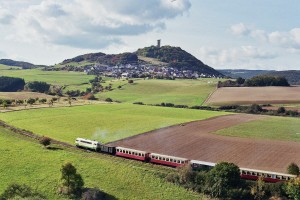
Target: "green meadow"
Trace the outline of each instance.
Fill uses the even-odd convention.
[[[290,141],[300,141],[300,118],[282,117],[269,117],[264,119],[250,122],[234,126],[221,130],[217,131],[216,134],[224,135],[226,136],[243,137],[261,139],[283,140]]]
[[[192,121],[206,119],[212,117],[228,114],[229,113],[196,110],[188,109],[170,108],[151,106],[147,106],[128,104],[100,104],[98,105],[77,106],[60,108],[52,108],[36,109],[21,111],[4,113],[0,113],[0,119],[14,126],[31,131],[37,134],[48,136],[55,139],[73,144],[76,137],[79,137],[94,139],[106,143],[142,133],[152,130],[168,126]]]
[[[127,81],[121,80],[115,80],[107,81],[107,83],[112,83],[114,90],[112,91],[100,93],[96,95],[98,98],[103,100],[109,98],[123,102],[127,102],[131,103],[136,102],[142,102],[146,104],[159,104],[163,102],[167,103],[171,103],[190,106],[197,105],[201,105],[209,95],[215,89],[218,79],[205,79],[191,80],[191,79],[163,80],[151,79],[147,80],[140,79],[136,80],[135,79],[133,84],[128,84]],[[123,86],[119,89],[117,87],[119,86]]]
[[[89,80],[93,78],[95,76],[90,75],[86,75],[86,73],[77,72],[59,71],[43,71],[40,69],[30,69],[26,70],[1,70],[1,75],[6,76],[23,78],[26,82],[31,81],[43,81],[49,83],[53,85],[58,85],[62,86],[66,85],[81,86],[82,84],[89,83]]]
[[[8,185],[13,183],[26,184],[44,194],[49,199],[69,199],[58,194],[57,190],[60,185],[60,170],[62,165],[66,162],[71,162],[82,176],[85,183],[85,187],[92,188],[97,187],[106,193],[110,195],[111,199],[131,199],[129,200],[150,199],[162,200],[171,199],[202,199],[198,195],[181,187],[166,182],[162,177],[174,169],[149,164],[102,154],[85,152],[77,150],[66,149],[55,146],[57,150],[52,150],[44,148],[35,141],[15,134],[7,130],[0,127],[0,181],[0,195]]]

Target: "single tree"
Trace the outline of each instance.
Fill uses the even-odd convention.
[[[30,97],[27,101],[28,104],[32,105],[37,101],[35,99],[31,98]]]
[[[84,184],[84,182],[80,174],[77,174],[77,171],[75,167],[70,163],[67,163],[62,166],[61,171],[62,188],[61,189],[62,193],[70,195],[80,195],[82,191]]]
[[[297,164],[293,163],[292,163],[287,167],[287,171],[289,174],[296,175],[298,176],[300,173],[299,166]]]
[[[229,197],[230,195],[231,190],[234,189],[238,188],[241,181],[240,176],[240,172],[239,168],[235,164],[226,162],[221,162],[216,165],[212,170],[208,172],[206,183],[206,193],[215,198],[218,197]]]
[[[286,111],[287,110],[283,107],[279,107],[277,111],[278,114],[284,114]]]
[[[260,200],[265,198],[266,193],[265,188],[266,190],[265,182],[264,182],[262,177],[259,177],[255,184],[251,187],[251,195],[255,196],[254,197],[254,199],[256,199]]]
[[[296,200],[300,200],[300,177],[296,177],[298,178],[291,179],[291,180],[287,182],[285,189],[286,194],[292,199]]]

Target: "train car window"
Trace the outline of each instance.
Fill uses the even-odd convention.
[[[158,159],[158,156],[154,157],[157,159]]]
[[[166,161],[169,161],[169,158],[166,158]]]
[[[173,162],[173,159],[170,159],[170,162]]]

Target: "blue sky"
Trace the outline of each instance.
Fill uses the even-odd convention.
[[[300,1],[296,0],[253,0],[249,1],[241,0],[228,0],[224,1],[216,0],[100,0],[16,0],[12,1],[0,0],[0,58],[8,58],[27,61],[39,64],[52,64],[59,63],[64,59],[91,52],[117,53],[130,51],[134,51],[139,48],[156,44],[156,39],[161,39],[163,45],[179,46],[191,53],[205,63],[215,68],[272,69],[278,70],[299,69],[300,43]]]

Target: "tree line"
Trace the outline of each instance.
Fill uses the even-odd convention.
[[[256,76],[248,79],[244,79],[240,77],[235,80],[229,80],[222,82],[218,82],[217,88],[218,87],[253,87],[272,86],[290,86],[290,85],[285,77],[275,76],[259,75],[261,76]]]
[[[286,198],[298,200],[300,199],[300,188],[299,167],[295,163],[291,163],[287,168],[287,172],[298,176],[287,182],[269,183],[264,182],[262,176],[256,181],[252,181],[241,179],[239,167],[232,163],[226,162],[220,162],[210,170],[208,167],[202,167],[197,170],[193,170],[189,164],[178,168],[176,172],[168,174],[165,178],[168,181],[185,188],[206,195],[211,198],[216,199],[243,199],[252,200],[261,199],[273,199],[277,196],[277,199],[286,199]]]

